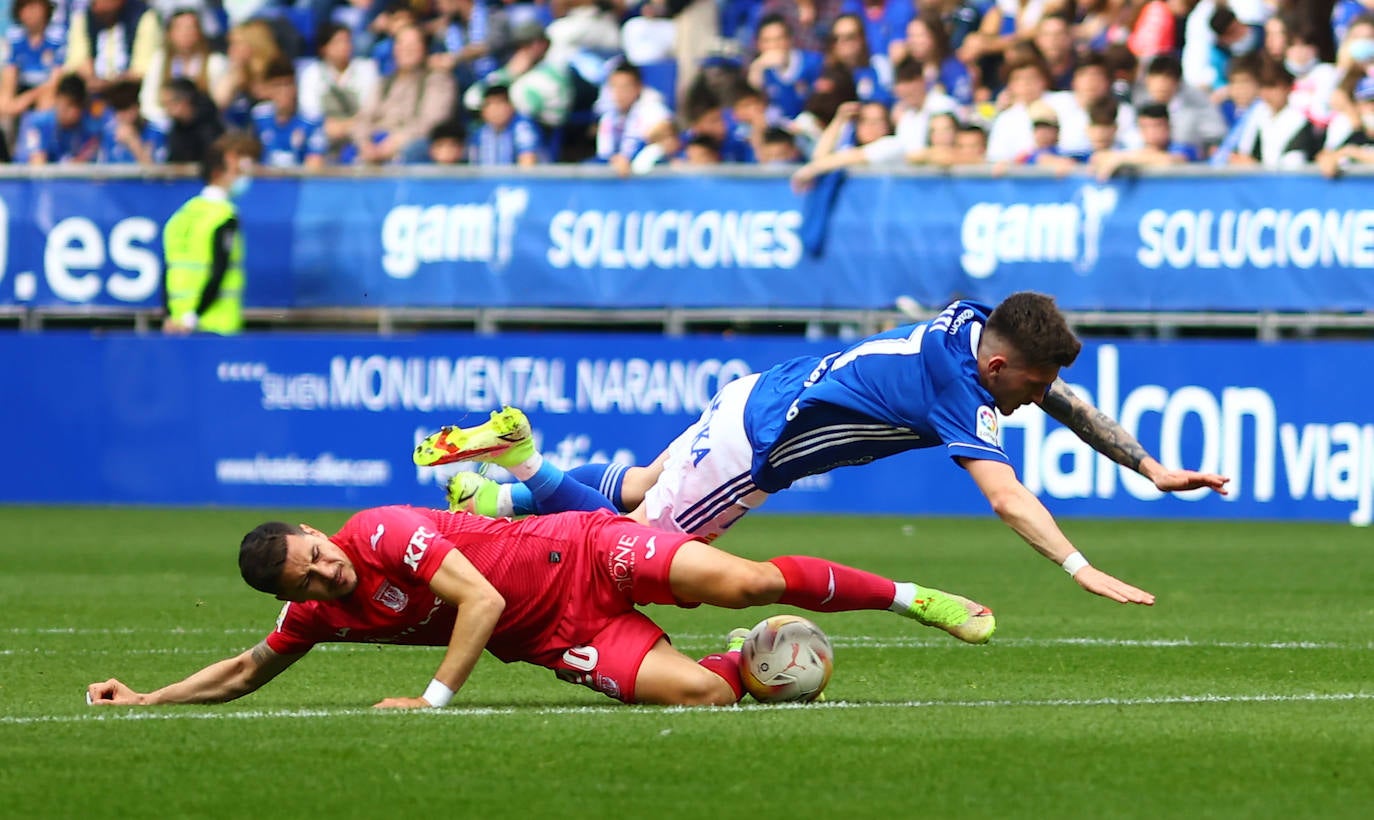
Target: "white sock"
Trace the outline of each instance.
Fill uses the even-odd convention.
[[[503,484],[498,489],[498,494],[496,506],[497,517],[512,517],[514,514],[513,502],[511,490],[512,485],[508,484]]]
[[[507,468],[514,477],[523,482],[533,477],[542,465],[544,460],[541,453],[536,452],[532,457],[514,466]]]
[[[901,582],[894,582],[895,590],[893,603],[889,606],[889,610],[898,613],[906,613],[914,604],[918,596],[919,587],[915,583]]]

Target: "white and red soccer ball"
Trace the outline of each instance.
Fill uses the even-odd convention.
[[[833,651],[829,638],[815,623],[796,615],[776,615],[762,621],[751,630],[742,647],[741,674],[745,688],[755,699],[767,703],[795,701],[808,702],[818,698],[830,679],[833,669]]]

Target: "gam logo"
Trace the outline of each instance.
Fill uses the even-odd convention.
[[[990,277],[1002,263],[1070,263],[1077,273],[1090,273],[1099,258],[1102,233],[1105,224],[1118,205],[1118,194],[1114,188],[1095,185],[1083,185],[1069,202],[1003,204],[991,202],[976,203],[965,212],[961,226],[961,266],[967,275],[979,279]]]

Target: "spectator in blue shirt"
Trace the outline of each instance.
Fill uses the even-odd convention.
[[[816,81],[821,75],[824,60],[819,53],[793,48],[793,33],[783,17],[772,15],[760,21],[756,41],[758,56],[750,66],[748,76],[750,85],[763,91],[768,100],[769,107],[783,118],[792,119],[801,113]]]
[[[324,166],[324,156],[329,146],[320,122],[303,118],[298,112],[297,86],[294,67],[290,60],[284,58],[272,61],[265,69],[260,91],[265,100],[252,109],[253,130],[262,146],[262,164],[269,167],[296,167],[319,168]]]
[[[405,0],[393,0],[389,8],[374,21],[374,28],[379,28],[383,35],[374,43],[370,55],[377,65],[380,75],[384,77],[392,75],[396,70],[394,51],[395,35],[403,29],[416,26],[418,22],[415,12]]]
[[[938,17],[926,15],[914,18],[907,26],[906,39],[893,47],[893,55],[898,64],[908,56],[922,65],[929,88],[940,91],[964,106],[971,104],[973,96],[973,83],[967,67],[951,51],[949,39]]]
[[[481,124],[468,142],[468,157],[471,165],[498,166],[509,165],[530,166],[538,164],[542,158],[542,139],[538,128],[528,119],[516,113],[507,88],[503,86],[491,86],[485,90],[480,111]]]
[[[147,165],[165,162],[167,154],[167,136],[162,127],[142,117],[140,101],[140,85],[132,81],[121,81],[108,86],[103,98],[113,112],[104,120],[98,161],[107,164],[134,164]]]
[[[50,0],[18,0],[13,9],[16,24],[5,31],[9,50],[9,57],[0,74],[0,117],[17,117],[32,108],[49,108],[57,77],[56,69],[64,59],[65,42],[48,31],[53,8]]]
[[[466,159],[466,150],[467,130],[461,119],[454,118],[439,123],[432,128],[428,135],[428,158],[430,163],[436,165],[455,165],[464,163]]]
[[[859,101],[876,101],[891,105],[893,101],[891,87],[893,79],[891,65],[884,54],[880,60],[874,58],[866,41],[863,22],[857,15],[845,14],[837,18],[830,34],[826,63],[843,67],[851,74]]]
[[[482,78],[499,68],[510,39],[510,31],[503,11],[480,0],[434,0],[436,16],[424,25],[431,36],[434,52],[429,59],[430,68],[452,71],[463,86]]]
[[[698,138],[710,139],[712,143],[703,143],[703,151],[707,147],[713,149],[719,163],[746,163],[754,161],[754,149],[747,139],[742,139],[731,130],[727,122],[726,111],[718,94],[705,85],[696,84],[689,90],[683,110],[688,126],[687,130],[681,134],[679,141],[683,146],[689,146]],[[682,156],[686,159],[685,148]]]
[[[832,34],[842,18],[848,16],[861,21],[868,49],[874,55],[887,60],[891,43],[904,39],[908,24],[915,15],[915,4],[909,0],[844,0],[840,6],[841,17],[832,28]]]
[[[22,120],[19,129],[16,161],[36,165],[64,162],[71,163],[86,163],[95,160],[100,143],[101,123],[87,111],[88,97],[85,81],[77,75],[66,75],[57,84],[53,109],[29,112]]]

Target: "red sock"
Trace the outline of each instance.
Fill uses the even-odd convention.
[[[726,652],[728,653],[711,654],[699,660],[698,664],[721,677],[733,691],[737,703],[742,698],[744,693],[740,670],[741,656],[739,652]]]
[[[778,602],[812,611],[829,612],[864,610],[886,610],[893,603],[896,591],[893,581],[874,574],[814,557],[804,556],[782,556],[770,560],[783,574],[786,588]]]

